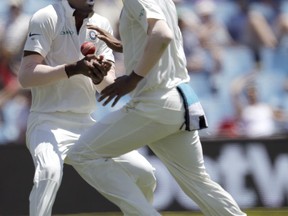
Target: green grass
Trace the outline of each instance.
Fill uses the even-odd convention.
[[[288,216],[288,208],[286,209],[272,209],[259,208],[255,209],[248,209],[243,211],[248,215],[246,216]],[[124,215],[120,213],[116,213],[110,212],[112,213],[106,212],[108,213],[90,213],[76,214],[56,215],[53,216],[120,216]],[[201,213],[197,212],[162,212],[161,214],[164,216],[205,216]]]

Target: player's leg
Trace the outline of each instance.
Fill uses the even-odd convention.
[[[128,153],[112,159],[105,159],[93,160],[83,166],[74,166],[75,169],[84,180],[86,181],[100,193],[109,200],[117,205],[125,215],[159,215],[154,209],[152,205],[153,195],[156,185],[156,178],[154,172],[155,170],[152,166],[138,151],[135,150]]]
[[[30,216],[50,216],[52,212],[52,208],[55,200],[56,195],[60,185],[62,179],[63,165],[63,161],[61,157],[60,153],[55,150],[55,141],[53,141],[53,137],[46,134],[46,132],[40,129],[35,131],[30,135],[29,144],[29,148],[35,167],[34,184],[29,198],[30,202]]]
[[[155,215],[159,215],[153,207],[147,200],[127,170],[118,162],[116,157],[124,154],[147,144],[158,139],[166,136],[179,128],[179,125],[169,126],[163,128],[162,124],[156,123],[149,119],[134,113],[127,114],[117,110],[113,115],[110,114],[108,118],[96,124],[89,130],[82,134],[79,140],[69,151],[68,156],[70,162],[84,179],[106,197],[120,207],[124,214],[129,215],[150,216]]]
[[[160,214],[155,210],[150,202],[146,198],[136,183],[134,178],[130,176],[121,164],[114,159],[108,158],[102,158],[94,160],[86,161],[85,160],[85,164],[74,164],[73,166],[82,178],[93,187],[106,198],[113,203],[119,207],[125,216],[135,215],[140,216],[160,216]]]
[[[120,164],[127,173],[135,182],[142,192],[148,201],[151,203],[153,202],[153,197],[156,186],[155,168],[151,165],[145,157],[138,152],[138,151],[135,150],[123,155],[122,155],[117,158],[114,158],[115,161]]]
[[[154,143],[149,146],[152,150],[165,165],[176,180],[182,189],[189,197],[195,201],[205,215],[206,216],[242,216],[247,215],[242,212],[230,194],[225,191],[221,186],[212,180],[207,173],[204,164],[202,149],[197,130],[194,132],[181,131],[165,138]]]
[[[147,201],[152,205],[154,192],[156,185],[155,168],[148,162],[146,158],[141,155],[138,151],[134,150],[126,154],[113,158],[113,162],[108,162],[108,159],[100,160],[96,160],[87,167],[78,166],[74,166],[74,167],[81,177],[97,190],[105,197],[109,200],[113,202],[117,205],[121,204],[123,207],[122,200],[124,196],[127,197],[127,189],[124,185],[128,185],[130,192],[136,184],[140,188],[135,191],[135,193],[139,193],[139,189],[142,193],[146,199],[145,204]],[[109,163],[114,164],[115,161],[118,164],[116,169],[123,169],[125,173],[122,179],[121,177],[120,178],[121,174],[117,174],[118,170],[113,172],[110,170],[107,175]],[[144,201],[136,201],[142,206],[143,212],[149,213],[148,209],[142,202]],[[121,179],[120,185],[117,180],[109,180],[110,176],[116,179]],[[134,211],[133,208],[129,207],[129,215]],[[118,188],[124,188],[122,195]],[[124,213],[128,213],[126,209],[122,207]],[[125,182],[123,178],[126,178]],[[116,189],[114,188],[116,183]],[[119,195],[115,195],[116,192]],[[141,195],[142,199],[144,197]],[[131,186],[132,183],[134,186]],[[154,213],[157,215],[153,210]]]

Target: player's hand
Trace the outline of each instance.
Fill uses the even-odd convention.
[[[68,76],[69,77],[70,77],[77,74],[81,74],[88,77],[92,79],[93,83],[97,85],[97,84],[101,83],[104,77],[110,69],[112,64],[108,61],[104,60],[103,56],[97,57],[93,54],[91,54],[86,56],[82,59],[73,64],[70,64],[65,66],[65,70]]]
[[[94,25],[88,24],[87,27],[88,29],[92,29],[98,32],[97,36],[99,39],[104,41],[107,45],[110,48],[114,51],[122,53],[123,51],[122,43],[107,31]]]
[[[91,78],[94,84],[99,84],[107,74],[108,73],[104,70],[101,70],[101,63],[94,54],[93,54],[85,56],[86,57],[81,60],[77,62],[77,64],[79,67],[79,72],[84,75]]]
[[[92,62],[95,69],[91,75],[90,77],[95,85],[96,85],[102,82],[103,79],[107,74],[110,70],[112,66],[112,62],[111,62],[108,60],[104,59],[103,55],[98,57],[97,56],[95,60],[94,58]]]
[[[110,61],[103,58],[105,57],[101,55],[97,57],[96,56],[96,61],[93,62],[94,66],[96,67],[104,73],[105,75],[106,76],[108,72],[111,68],[113,63]]]
[[[114,99],[114,100],[111,106],[114,107],[120,99],[120,98],[129,93],[135,89],[139,81],[143,79],[144,78],[140,76],[133,72],[129,75],[130,76],[126,75],[122,76],[116,79],[114,83],[108,86],[104,89],[101,91],[100,96],[98,100],[100,102],[106,98],[106,99],[103,104],[104,106],[108,104],[110,101]]]

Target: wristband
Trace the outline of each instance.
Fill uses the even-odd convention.
[[[65,67],[65,71],[68,78],[72,77],[71,76],[69,70],[66,69],[66,65]]]
[[[75,71],[75,65],[71,65],[73,64],[69,65],[65,65],[65,69],[64,67],[67,77],[70,78],[72,76],[77,74]]]
[[[137,74],[133,69],[131,74],[136,75],[136,77],[140,78],[141,79],[145,78],[144,77],[138,74]]]

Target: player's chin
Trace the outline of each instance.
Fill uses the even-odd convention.
[[[94,10],[93,9],[94,7],[90,5],[87,5],[86,7],[82,9],[83,12],[87,14],[89,14],[93,12]]]
[[[80,8],[77,9],[83,12],[81,13],[84,13],[88,14],[94,11],[94,4],[87,4],[89,3],[85,4],[85,6],[83,6]]]

